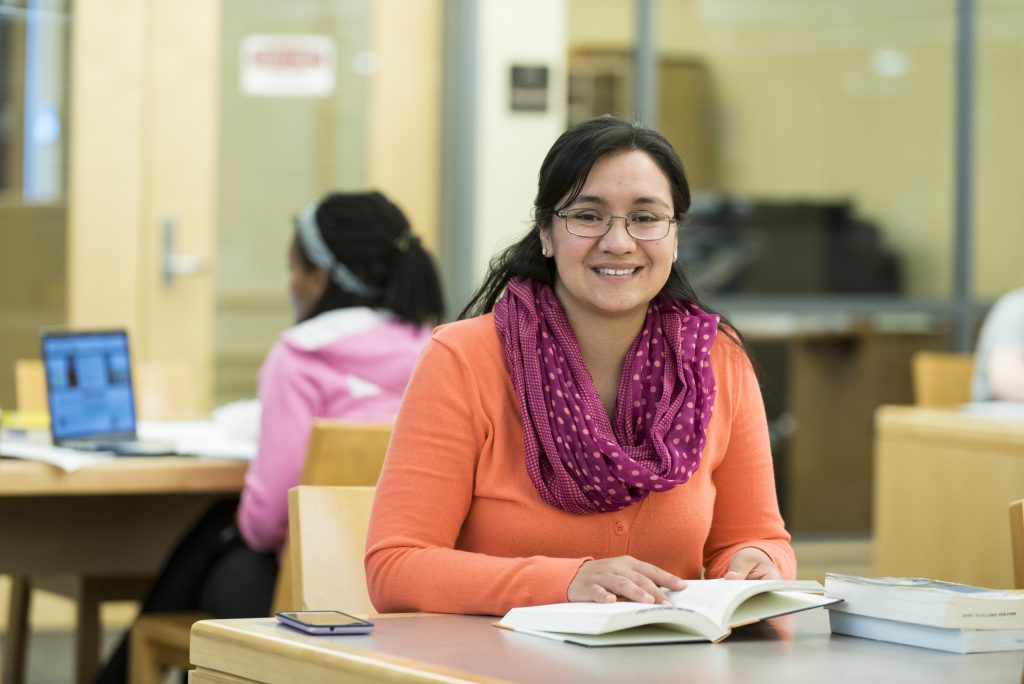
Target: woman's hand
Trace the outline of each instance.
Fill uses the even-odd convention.
[[[653,565],[636,559],[630,556],[621,556],[613,558],[586,561],[579,568],[568,589],[568,600],[572,602],[614,602],[619,597],[632,601],[644,603],[669,603],[660,586],[675,591],[685,589],[685,581]]]
[[[767,554],[759,549],[752,547],[745,547],[736,552],[730,561],[729,569],[723,579],[752,579],[782,579],[782,575]]]

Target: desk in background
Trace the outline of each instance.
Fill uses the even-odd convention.
[[[137,458],[120,457],[69,472],[48,464],[0,457],[0,573],[25,574],[59,572],[104,574],[151,573],[158,569],[173,543],[214,501],[241,491],[247,463],[242,461],[173,457]]]
[[[373,634],[362,636],[312,637],[278,625],[274,619],[214,620],[194,624],[191,638],[192,684],[327,682],[587,682],[620,684],[624,682],[784,682],[791,684],[830,682],[902,682],[955,683],[1015,682],[1020,679],[1024,658],[1021,652],[961,655],[840,636],[830,637],[825,610],[815,610],[743,628],[719,644],[676,644],[629,647],[587,648],[493,628],[489,617],[450,615],[378,616]]]
[[[67,472],[57,466],[35,461],[0,458],[0,573],[35,577],[50,576],[55,578],[88,576],[93,578],[155,575],[177,541],[215,501],[241,492],[247,461],[175,457],[129,458],[122,456]],[[86,663],[96,659],[94,644],[78,644]]]
[[[1013,588],[1013,576],[1008,511],[1009,502],[1024,497],[1024,416],[999,411],[999,406],[984,407],[970,406],[944,409],[903,406],[882,406],[876,414],[874,531],[875,535],[875,574],[919,576],[997,588]]]
[[[872,484],[871,458],[873,414],[879,405],[912,402],[910,359],[917,350],[941,348],[945,344],[943,336],[936,332],[889,331],[872,325],[849,323],[839,316],[835,328],[799,329],[784,333],[751,325],[745,328],[751,352],[759,366],[769,416],[780,411],[789,416],[792,432],[777,441],[774,456],[781,465],[778,475],[786,527],[794,534],[830,534],[867,535],[871,530]]]

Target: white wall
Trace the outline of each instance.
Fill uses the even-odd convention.
[[[477,282],[481,278],[492,255],[524,234],[531,221],[531,206],[536,193],[537,173],[547,151],[564,128],[567,119],[566,70],[566,0],[480,0],[477,11],[477,124],[478,138],[476,142],[477,200],[475,215],[475,241],[474,272]],[[543,112],[512,112],[509,106],[510,70],[511,65],[547,66],[549,70],[548,109]]]

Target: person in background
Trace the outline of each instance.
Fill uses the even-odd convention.
[[[1007,293],[997,301],[984,320],[979,336],[975,354],[975,364],[972,385],[972,401],[1024,401],[1024,287]]]
[[[282,334],[264,361],[259,378],[259,396],[262,408],[258,453],[248,469],[241,499],[215,505],[182,541],[159,576],[141,610],[145,613],[200,609],[222,618],[269,616],[278,568],[278,559],[287,529],[287,491],[299,483],[313,418],[325,417],[368,422],[392,422],[418,357],[444,312],[440,281],[431,257],[422,247],[401,210],[379,192],[355,194],[331,194],[305,208],[298,217],[288,253],[291,298],[297,324]],[[105,683],[127,681],[127,637],[95,681]]]
[[[701,304],[677,261],[677,233],[691,200],[679,156],[660,134],[610,116],[575,125],[558,138],[541,166],[532,227],[523,238],[492,261],[488,274],[458,322],[438,328],[417,365],[398,416],[373,505],[365,558],[369,594],[379,612],[422,611],[501,615],[513,607],[569,601],[666,601],[662,588],[682,590],[685,578],[794,578],[797,563],[777,505],[765,412],[754,371],[737,333]]]

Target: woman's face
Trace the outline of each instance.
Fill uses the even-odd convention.
[[[541,230],[541,240],[549,256],[554,258],[557,271],[555,292],[571,320],[578,320],[580,315],[604,317],[644,317],[649,303],[665,285],[676,257],[676,223],[672,224],[667,236],[658,240],[637,240],[628,234],[621,218],[613,219],[613,227],[601,238],[580,237],[567,232],[564,219],[554,216],[550,225]],[[673,216],[674,210],[670,181],[649,155],[639,150],[604,156],[594,164],[579,195],[570,207],[600,209],[620,218],[634,211],[650,211]]]
[[[327,272],[319,268],[306,269],[299,256],[294,240],[290,247],[288,256],[290,279],[289,287],[294,316],[297,322],[303,320],[323,294],[327,284]]]

